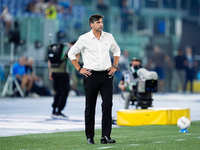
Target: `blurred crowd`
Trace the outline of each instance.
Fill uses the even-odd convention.
[[[31,0],[27,5],[25,10],[23,10],[24,12],[32,14],[37,14],[42,16],[46,18],[47,19],[66,19],[66,18],[71,16],[71,17],[75,16],[75,15],[73,11],[74,4],[73,0],[64,1],[52,0]],[[120,13],[121,23],[121,32],[130,32],[131,29],[133,24],[133,16],[138,12],[134,10],[133,6],[129,6],[128,4],[128,0],[121,0],[123,1],[118,1],[119,5],[118,3]],[[8,6],[5,5],[2,10],[0,19],[1,19],[4,24],[6,29],[6,33],[8,33],[10,28],[12,27],[12,24],[14,20],[14,16],[13,15],[10,11]],[[109,12],[109,4],[103,0],[98,0],[94,3],[96,3],[95,9],[105,16],[104,20],[105,24],[105,30],[108,30],[107,24],[108,26],[108,20],[107,16]]]
[[[72,14],[72,10],[73,0],[64,2],[59,2],[56,0],[32,0],[27,6],[25,11],[24,9],[24,12],[41,15],[42,16],[46,17],[46,19],[63,19],[63,18]],[[15,20],[15,16],[11,13],[8,6],[6,5],[4,5],[2,11],[0,15],[0,22],[2,22],[4,26],[5,30],[5,34],[7,35],[12,28],[13,25]]]
[[[68,15],[72,13],[72,10],[73,0],[69,1],[58,2],[57,0],[34,0],[30,2],[27,7],[27,11],[33,13],[43,14],[45,15],[47,19],[56,19],[58,17],[63,17],[63,15]]]
[[[172,80],[170,81],[174,88],[169,91],[175,92],[179,92],[183,93],[188,92],[193,93],[193,83],[194,81],[197,77],[197,70],[196,69],[198,65],[198,62],[194,59],[194,55],[192,47],[188,46],[184,48],[178,48],[175,55],[176,56],[170,57],[157,45],[154,45],[152,50],[149,52],[150,54],[147,59],[146,63],[141,64],[143,67],[149,70],[155,71],[158,75],[158,92],[166,92],[165,88],[166,76],[168,70],[172,73]],[[121,57],[120,56],[119,65],[120,69],[119,67],[118,73],[116,73],[116,86],[118,82],[119,83],[123,71],[128,69],[129,67],[130,69],[129,51],[128,50],[124,50]],[[166,63],[167,64],[167,68],[169,68],[167,71],[166,67]],[[115,92],[119,92],[117,88]],[[144,57],[143,59],[140,60],[144,60]]]

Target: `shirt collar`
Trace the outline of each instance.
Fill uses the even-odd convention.
[[[93,32],[91,28],[90,32],[90,36],[91,38],[95,38],[95,34],[94,36]],[[104,37],[104,32],[102,30],[101,37]],[[101,38],[100,37],[100,39],[101,39]]]

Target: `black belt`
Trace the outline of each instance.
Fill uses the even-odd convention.
[[[94,73],[107,73],[109,71],[107,70],[99,71],[89,70],[88,69],[89,72]]]

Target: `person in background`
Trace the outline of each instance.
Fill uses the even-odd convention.
[[[120,55],[119,64],[119,68],[121,72],[122,70],[122,72],[128,69],[129,69],[130,65],[129,56],[130,54],[128,50],[123,50],[121,57]]]
[[[104,0],[97,0],[97,5],[96,6],[98,10],[103,11],[107,11],[108,7],[106,3],[105,4]]]
[[[121,32],[125,32],[127,33],[131,31],[131,28],[133,24],[133,19],[134,13],[133,9],[128,6],[128,1],[126,0],[122,0],[121,3],[121,11],[120,9],[121,13],[120,11],[121,15]]]
[[[41,77],[37,76],[33,71],[33,69],[34,59],[32,57],[28,57],[27,60],[26,68],[26,72],[29,76],[32,81],[33,79],[33,82],[40,80],[41,80]]]
[[[190,92],[193,93],[193,83],[195,72],[195,68],[196,68],[198,64],[194,59],[192,48],[188,46],[187,48],[186,46],[186,61],[187,59],[186,64],[186,77],[185,81],[184,90],[186,93],[187,84],[189,80],[190,83]]]
[[[26,74],[27,74],[29,79],[33,82],[33,85],[31,89],[31,95],[34,97],[45,96],[49,96],[51,95],[49,91],[44,85],[42,78],[39,76],[37,76],[33,70],[34,60],[32,57],[28,57],[27,59],[26,70]]]
[[[80,36],[76,43],[70,48],[68,55],[72,63],[78,72],[84,76],[83,80],[86,99],[85,105],[85,131],[88,144],[95,144],[94,140],[95,130],[94,132],[95,122],[95,111],[97,98],[99,91],[102,97],[102,136],[100,140],[102,144],[113,143],[117,142],[115,140],[111,139],[110,134],[111,136],[112,122],[112,110],[113,88],[113,76],[116,71],[118,67],[118,63],[121,51],[114,38],[111,34],[103,31],[103,16],[98,14],[93,14],[89,19],[89,24],[92,29],[88,32]],[[83,62],[83,67],[80,66],[75,56],[80,53],[82,54]],[[111,60],[110,51],[113,53],[114,60],[112,64]]]
[[[96,9],[98,12],[104,16],[108,16],[109,10],[109,5],[103,0],[97,0]],[[108,21],[109,23],[109,18],[105,17],[104,20],[104,31],[108,31],[109,30]]]
[[[114,77],[113,84],[114,82],[114,92],[115,94],[120,93],[121,93],[121,91],[118,87],[119,82],[120,82],[123,75],[122,73],[126,70],[128,70],[130,67],[129,55],[129,51],[127,50],[123,50],[118,63],[118,67],[119,67],[117,71],[115,72]]]
[[[49,79],[53,81],[53,88],[55,93],[54,98],[54,100],[52,106],[53,107],[52,116],[54,118],[69,118],[63,114],[62,111],[64,108],[66,104],[68,96],[70,89],[70,81],[69,74],[66,70],[66,67],[68,58],[67,54],[68,50],[63,44],[54,44],[49,47],[49,50],[52,50],[57,53],[58,53],[62,54],[57,57],[59,58],[55,58],[56,62],[50,59],[50,57],[49,58],[48,62],[49,72]],[[56,56],[56,54],[53,54],[51,55]],[[57,65],[54,64],[59,64]],[[50,54],[48,55],[50,56]]]
[[[174,63],[175,67],[174,65],[175,69],[174,67],[175,71],[175,79],[176,85],[175,90],[176,88],[178,93],[180,91],[181,93],[184,89],[184,82],[182,81],[185,81],[186,73],[185,68],[186,70],[186,65],[187,61],[182,49],[179,48],[177,51],[177,55],[174,57],[174,61],[175,65]]]
[[[151,68],[152,63],[153,65],[154,66],[152,70],[156,72],[157,73],[159,78],[158,85],[158,91],[160,92],[164,92],[165,78],[165,74],[164,65],[166,61],[171,69],[173,67],[173,63],[168,55],[164,53],[160,47],[156,45],[155,44],[153,51],[153,52],[150,59],[149,60],[147,66],[148,69]]]
[[[122,91],[124,92],[123,95],[125,102],[124,109],[128,109],[130,104],[130,102],[132,98],[132,91],[129,87],[131,86],[128,84],[132,83],[134,84],[133,87],[136,88],[137,80],[138,77],[137,72],[138,69],[141,68],[141,60],[136,58],[133,58],[131,61],[131,65],[130,70],[127,70],[123,72],[123,75],[121,81],[120,81],[118,86],[121,90]],[[134,105],[134,100],[133,103]]]
[[[4,6],[1,14],[0,15],[0,20],[2,20],[5,27],[5,33],[8,34],[12,26],[13,20],[13,16],[10,14],[9,9],[7,6]]]
[[[30,76],[26,74],[26,67],[27,61],[26,57],[21,57],[18,63],[17,61],[13,66],[12,71],[13,74],[17,79],[20,84],[21,88],[25,94],[26,97],[30,92],[32,88],[33,84],[33,80],[32,80],[28,77]]]
[[[56,4],[54,0],[50,0],[52,1],[48,1],[48,5],[45,11],[45,15],[47,19],[52,19],[53,20],[57,18],[57,11]]]

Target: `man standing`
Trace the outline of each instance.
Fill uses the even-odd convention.
[[[184,82],[182,81],[185,81],[186,73],[185,69],[186,70],[187,61],[186,57],[183,52],[183,50],[179,48],[177,51],[177,55],[174,57],[175,69],[175,78],[176,84],[175,88],[177,91],[178,92],[180,91],[181,93],[184,89]]]
[[[113,87],[113,76],[116,71],[118,67],[118,63],[120,55],[120,49],[113,37],[112,34],[103,31],[103,16],[96,14],[89,17],[89,24],[92,30],[80,36],[78,40],[75,44],[69,51],[68,56],[74,66],[79,73],[84,75],[84,88],[86,97],[85,118],[85,131],[88,143],[89,144],[95,144],[94,139],[93,141],[94,135],[95,115],[96,99],[97,101],[98,92],[100,92],[102,99],[102,135],[101,142],[102,144],[111,143],[115,143],[116,141],[110,138],[112,126],[112,109]],[[75,57],[78,53],[82,53],[83,63],[83,67],[81,67]],[[109,50],[113,53],[114,60],[112,65]]]
[[[190,81],[190,92],[193,93],[193,82],[195,74],[195,68],[197,67],[198,63],[194,60],[193,51],[191,47],[189,46],[187,46],[186,49],[186,61],[187,59],[186,64],[186,76],[184,88],[184,92],[186,92],[187,86],[187,82]]]
[[[63,110],[66,104],[69,91],[70,91],[70,82],[69,75],[66,71],[67,58],[67,50],[64,44],[53,44],[49,46],[48,53],[49,58],[48,62],[49,72],[49,79],[53,81],[53,88],[55,92],[54,99],[54,101],[52,105],[53,109],[52,116],[54,118],[67,118],[61,111]]]
[[[159,79],[158,84],[158,91],[160,92],[164,92],[165,78],[165,71],[164,66],[166,61],[171,69],[173,66],[173,64],[169,56],[163,52],[163,50],[157,45],[155,45],[153,51],[152,55],[149,61],[148,62],[147,68],[150,68],[151,65],[154,64],[153,72],[154,70],[158,75]]]

